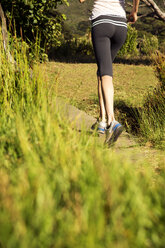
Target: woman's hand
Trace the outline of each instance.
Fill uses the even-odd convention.
[[[140,0],[133,0],[133,8],[131,13],[128,18],[128,22],[131,24],[134,24],[137,20],[138,19],[137,14]]]
[[[86,0],[79,0],[80,3],[82,3]]]
[[[138,17],[137,16],[137,12],[132,11],[128,18],[128,22],[131,24],[133,24],[137,21]]]

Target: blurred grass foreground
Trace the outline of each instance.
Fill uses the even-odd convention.
[[[39,64],[35,63],[31,73],[26,55],[26,47],[24,43],[13,46],[12,54],[16,61],[16,65],[11,64],[8,60],[3,48],[2,38],[0,36],[0,92],[0,212],[0,248],[77,248],[103,248],[116,247],[121,248],[142,247],[165,247],[165,241],[165,194],[165,169],[163,163],[157,171],[146,164],[138,164],[125,161],[95,140],[92,136],[88,136],[85,131],[79,134],[70,127],[67,121],[62,119],[55,109],[53,102],[53,96],[43,81]]]

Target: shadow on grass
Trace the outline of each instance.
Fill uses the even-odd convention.
[[[79,56],[79,55],[74,56],[74,55],[67,56],[66,54],[66,56],[62,54],[63,55],[61,55],[57,53],[53,54],[50,54],[49,56],[49,60],[52,61],[58,62],[69,63],[94,63],[96,62],[94,57],[86,55]]]
[[[141,108],[133,107],[127,104],[122,100],[118,100],[114,102],[115,115],[117,120],[123,124],[127,132],[137,136],[138,135],[140,130],[141,114],[142,109]],[[91,111],[91,115],[97,118],[99,111],[99,104],[98,97],[94,96],[90,99],[85,99],[82,103],[77,106],[80,109],[86,112],[89,112],[89,110]]]
[[[138,135],[138,134],[140,130],[140,126],[141,114],[140,114],[142,110],[141,108],[133,107],[127,104],[122,100],[118,100],[114,102],[114,107],[116,119],[120,122],[125,126],[126,131],[134,135]],[[86,112],[89,112],[89,110],[91,111],[91,115],[97,118],[99,111],[99,102],[98,97],[94,95],[91,99],[86,99],[81,103],[77,105],[78,108]]]
[[[52,50],[49,54],[49,60],[52,61],[68,63],[96,63],[94,55],[89,55],[78,53],[75,54],[75,51],[66,51],[64,50],[60,51],[56,50]],[[137,65],[141,65],[141,64],[145,65],[149,65],[153,64],[153,62],[149,57],[139,56],[127,58],[125,57],[121,57],[117,56],[115,59],[114,63],[118,63],[132,65],[130,64]]]
[[[153,61],[148,57],[140,57],[142,56],[137,57],[133,57],[129,58],[119,57],[117,56],[115,59],[114,63],[118,63],[131,65],[131,64],[136,65],[141,65],[141,64],[145,65],[149,65],[153,64]]]
[[[127,131],[133,133],[131,134],[137,135],[139,131],[140,127],[139,122],[140,124],[140,114],[141,108],[133,107],[132,107],[128,105],[123,101],[121,100],[117,100],[119,101],[115,101],[114,104],[115,113],[117,117],[117,118],[125,127]]]
[[[141,117],[140,112],[141,114],[141,108],[133,107],[127,104],[122,100],[118,100],[114,102],[114,106],[116,119],[122,123],[125,127],[128,132],[133,134],[136,135],[139,133],[140,125],[139,125]],[[81,109],[85,111],[87,111],[86,110],[85,106],[91,106],[92,109],[96,109],[97,107],[97,111],[99,114],[99,101],[97,96],[93,95],[91,99],[87,99],[85,100],[85,104],[83,103],[78,106]],[[88,107],[89,110],[90,107]]]

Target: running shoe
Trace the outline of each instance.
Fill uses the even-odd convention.
[[[118,122],[115,119],[108,128],[107,127],[105,131],[106,133],[106,138],[105,143],[109,145],[110,145],[117,141],[118,138],[121,134],[123,130],[123,126]]]
[[[100,134],[104,134],[107,126],[107,123],[103,122],[104,121],[98,122],[98,121],[92,125],[91,129],[93,130],[97,129],[98,133]]]

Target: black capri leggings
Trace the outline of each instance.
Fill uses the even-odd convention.
[[[127,33],[127,26],[126,19],[121,17],[111,16],[99,16],[99,17],[93,20],[92,21],[92,41],[98,68],[98,72],[97,73],[99,77],[106,75],[113,76],[112,64],[116,56],[118,51],[122,46],[124,43],[126,39]]]

